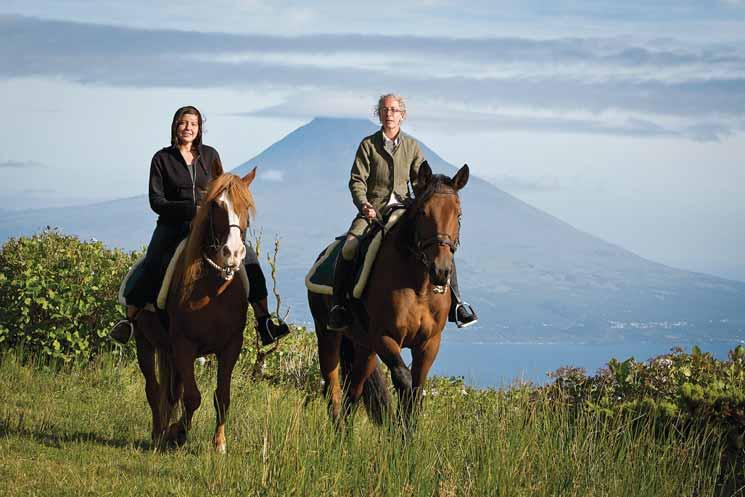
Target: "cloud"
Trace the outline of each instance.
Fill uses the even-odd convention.
[[[47,168],[48,166],[44,164],[38,162],[32,161],[22,161],[8,160],[0,163],[0,169],[6,169],[4,168],[13,169],[30,169]]]
[[[558,177],[544,177],[536,178],[520,177],[512,175],[502,175],[500,176],[493,176],[485,178],[498,187],[510,192],[516,193],[531,192],[551,192],[561,190],[561,185]]]
[[[269,169],[258,174],[258,179],[271,182],[282,182],[284,178],[284,172],[279,170]]]
[[[438,106],[470,123],[498,129],[542,129],[644,136],[680,136],[698,140],[714,140],[745,128],[745,51],[737,45],[693,46],[670,40],[642,45],[620,38],[551,39],[501,38],[461,39],[372,35],[308,35],[289,37],[137,29],[6,16],[0,18],[0,33],[5,41],[0,48],[0,78],[32,77],[61,78],[82,84],[123,87],[230,88],[261,90],[280,90],[290,95],[286,103],[265,110],[292,117],[368,115],[368,101],[384,90],[392,89],[411,96],[422,108]],[[503,112],[505,108],[520,109],[520,114]]]

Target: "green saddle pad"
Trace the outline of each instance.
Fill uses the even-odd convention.
[[[374,263],[384,235],[404,214],[405,209],[398,209],[392,213],[388,219],[384,230],[377,231],[360,239],[359,253],[355,265],[355,281],[351,292],[353,297],[359,299],[362,295]],[[305,282],[307,287],[311,292],[326,295],[333,295],[334,271],[337,259],[340,255],[345,239],[345,235],[337,238],[326,247],[306,276]]]
[[[308,273],[305,280],[306,286],[311,292],[328,295],[332,295],[333,291],[334,271],[337,258],[340,256],[344,241],[344,237],[339,237],[326,247]]]

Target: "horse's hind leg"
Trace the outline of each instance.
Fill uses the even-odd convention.
[[[337,424],[342,420],[342,399],[343,395],[341,379],[340,357],[341,335],[338,333],[327,334],[324,330],[320,330],[316,321],[316,328],[320,369],[321,375],[324,382],[324,394],[327,400],[329,412],[333,422]]]
[[[349,415],[356,404],[361,397],[368,377],[376,370],[378,363],[376,354],[372,350],[364,348],[360,346],[355,346],[355,355],[350,374],[349,385],[345,392],[344,403],[344,411],[345,415]]]
[[[242,347],[243,337],[240,331],[235,338],[218,356],[217,387],[214,396],[214,404],[216,411],[216,427],[213,442],[215,450],[219,453],[226,453],[226,439],[224,429],[230,403],[230,394],[231,378],[234,367],[237,361]]]
[[[163,433],[162,417],[159,407],[159,387],[155,370],[155,349],[141,333],[135,333],[138,364],[141,371],[145,379],[145,388],[146,396],[152,412],[152,441],[157,444]]]

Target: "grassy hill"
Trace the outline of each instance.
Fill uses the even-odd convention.
[[[561,495],[572,496],[648,496],[717,495],[722,439],[711,431],[693,429],[682,435],[653,419],[627,415],[608,417],[573,412],[569,406],[525,386],[503,391],[469,389],[456,380],[440,379],[430,382],[417,432],[406,444],[397,429],[371,426],[361,409],[348,430],[335,430],[328,421],[312,357],[312,336],[298,338],[309,347],[292,346],[279,363],[272,380],[251,381],[250,360],[243,356],[233,378],[233,400],[228,425],[228,455],[214,455],[210,443],[215,415],[209,400],[214,386],[214,366],[209,362],[197,370],[204,401],[196,414],[190,439],[183,448],[156,452],[149,442],[149,415],[141,376],[134,362],[120,360],[116,354],[105,354],[89,365],[60,367],[42,363],[17,352],[5,352],[0,363],[0,390],[5,393],[0,409],[0,494],[5,496],[68,495],[288,496],[325,495],[423,496],[490,495],[513,496]]]

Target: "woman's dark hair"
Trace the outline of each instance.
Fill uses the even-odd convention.
[[[192,147],[195,148],[199,147],[202,143],[203,123],[203,119],[199,110],[193,106],[185,106],[178,109],[174,115],[171,128],[171,144],[175,146],[179,144],[177,132],[178,125],[184,115],[189,114],[196,115],[198,120],[198,132],[196,137],[193,142]]]

